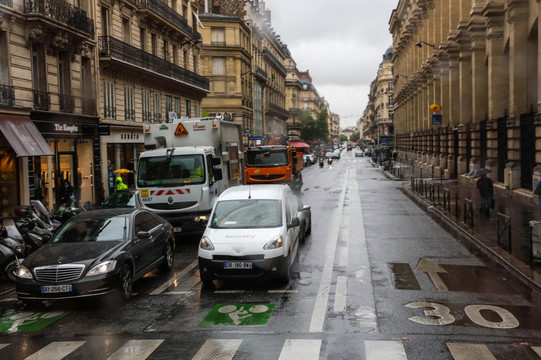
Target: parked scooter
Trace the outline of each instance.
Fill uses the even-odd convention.
[[[27,248],[21,235],[12,219],[4,219],[2,225],[3,225],[0,237],[0,270],[2,270],[11,281],[15,281],[18,269],[27,251]]]

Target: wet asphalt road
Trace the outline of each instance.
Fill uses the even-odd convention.
[[[442,229],[426,212],[415,205],[401,190],[402,183],[389,180],[365,158],[354,158],[354,152],[343,152],[343,157],[331,167],[312,166],[304,170],[303,202],[312,206],[312,233],[302,247],[289,284],[248,282],[225,283],[217,282],[215,288],[202,287],[197,270],[197,238],[185,239],[177,244],[174,272],[170,274],[151,273],[134,285],[136,295],[128,303],[119,305],[102,302],[55,303],[37,312],[24,309],[5,280],[0,281],[0,359],[366,359],[370,360],[419,359],[541,359],[540,296],[468,244],[461,244]]]

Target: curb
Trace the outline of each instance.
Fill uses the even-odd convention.
[[[433,207],[432,212],[443,224],[444,229],[466,240],[471,244],[475,246],[486,255],[504,267],[505,269],[514,274],[523,282],[541,294],[541,283],[534,281],[533,276],[526,274],[532,270],[525,264],[515,259],[504,250],[498,247],[493,247],[488,245],[468,232],[435,207]],[[402,191],[420,207],[425,209],[432,205],[421,198],[405,186],[403,186]]]

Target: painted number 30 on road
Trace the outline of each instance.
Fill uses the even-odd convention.
[[[511,329],[519,326],[519,322],[514,315],[507,310],[497,306],[489,305],[469,305],[464,308],[465,313],[471,321],[483,327],[499,329]],[[418,323],[426,325],[448,325],[453,323],[456,319],[450,312],[449,308],[441,304],[428,302],[415,302],[404,305],[407,307],[416,309],[425,308],[424,315],[427,317],[417,316],[410,317],[409,320]],[[481,311],[489,311],[497,313],[502,320],[503,321],[497,322],[488,320],[482,315]]]

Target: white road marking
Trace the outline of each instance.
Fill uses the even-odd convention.
[[[365,355],[366,360],[407,360],[406,354],[403,345],[400,341],[364,341],[365,347]]]
[[[289,290],[285,289],[287,290],[276,289],[278,290],[268,290],[269,295],[270,294],[274,294],[293,293],[298,293],[298,290],[292,290],[294,289]]]
[[[156,348],[165,340],[161,339],[157,340],[131,340],[126,343],[108,358],[108,360],[143,360],[149,357]]]
[[[169,295],[188,295],[193,293],[193,291],[169,291],[171,292],[167,292],[164,294]]]
[[[326,313],[329,294],[329,289],[331,284],[334,261],[336,253],[336,248],[340,227],[344,203],[346,186],[343,182],[340,198],[338,202],[338,208],[335,212],[330,233],[328,237],[330,240],[327,244],[325,254],[327,254],[321,278],[320,286],[318,292],[313,311],[309,329],[309,332],[322,332]]]
[[[10,345],[9,343],[7,344],[0,344],[0,350]]]
[[[486,345],[480,344],[451,343],[446,343],[452,355],[454,360],[469,360],[473,359],[478,360],[496,360]]]
[[[197,266],[198,266],[198,261],[196,260],[187,267],[178,273],[172,278],[150,293],[150,295],[158,295],[162,293],[164,291],[171,286],[177,286],[178,284],[178,279],[179,279],[191,271]]]
[[[50,360],[62,359],[74,351],[85,343],[87,341],[73,341],[71,342],[53,342],[26,358],[25,360],[41,360],[45,359]]]
[[[320,358],[321,340],[313,339],[286,339],[283,346],[279,359],[280,360],[315,360]]]
[[[427,273],[438,291],[448,291],[447,287],[441,278],[440,279],[439,273],[447,273],[447,271],[438,265],[430,261],[425,258],[421,258],[416,268],[416,272],[423,272]]]
[[[337,279],[334,306],[334,312],[344,312],[346,307],[347,291],[347,277],[343,276],[338,276]]]
[[[531,348],[540,358],[541,356],[541,347],[537,346],[531,346]]]
[[[245,290],[215,290],[214,293],[217,294],[240,294],[245,293]]]
[[[243,340],[241,339],[208,339],[193,358],[192,360],[212,360],[210,359],[225,360],[232,359]]]
[[[341,247],[339,251],[339,261],[338,266],[342,267],[346,267],[348,264],[349,251],[349,247],[345,246],[343,247]]]

